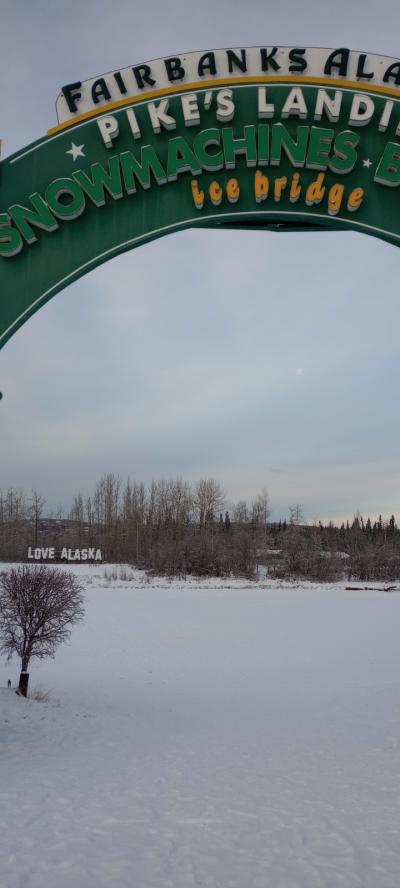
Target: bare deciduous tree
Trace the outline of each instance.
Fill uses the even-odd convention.
[[[36,491],[33,491],[32,494],[30,511],[34,524],[34,547],[36,548],[38,544],[38,531],[39,521],[41,517],[46,500]]]
[[[236,523],[241,524],[248,523],[250,519],[248,506],[245,500],[240,500],[233,506],[233,519]]]
[[[21,659],[20,690],[26,697],[29,678],[28,669],[31,658],[41,659],[54,656],[56,648],[70,637],[72,625],[84,617],[82,582],[72,573],[55,568],[29,565],[11,569],[0,574],[0,650],[10,660],[14,653]]]
[[[252,503],[252,508],[251,512],[252,516],[252,521],[256,524],[264,526],[266,525],[270,514],[268,491],[264,488]]]
[[[290,525],[294,525],[297,526],[303,524],[304,522],[303,510],[301,504],[297,503],[297,504],[289,506],[290,518]]]
[[[193,506],[198,518],[200,526],[213,522],[218,511],[224,506],[226,499],[226,495],[218,482],[212,478],[203,478],[196,484],[193,501]]]

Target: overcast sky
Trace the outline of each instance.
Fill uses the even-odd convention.
[[[274,518],[286,514],[290,503],[301,502],[307,519],[352,516],[357,508],[365,514],[400,513],[399,385],[400,381],[400,252],[393,246],[357,233],[285,234],[197,230],[171,235],[108,262],[56,296],[16,333],[0,353],[0,487],[38,488],[46,497],[49,507],[69,506],[74,491],[90,492],[97,478],[106,471],[143,480],[180,474],[190,481],[209,474],[218,478],[233,499],[252,497],[263,487],[269,489]],[[338,46],[399,56],[400,9],[396,2],[313,2],[213,0],[140,3],[115,1],[0,0],[0,135],[7,155],[40,137],[56,122],[55,101],[61,85],[157,57],[191,50],[240,45]]]

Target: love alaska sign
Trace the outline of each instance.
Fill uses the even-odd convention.
[[[57,101],[58,123],[46,136],[0,163],[0,348],[40,306],[64,287],[99,264],[124,251],[171,232],[190,227],[230,227],[287,230],[353,229],[400,245],[400,60],[343,49],[325,49],[263,47],[226,49],[173,56],[115,71],[84,82],[77,80],[63,87]]]

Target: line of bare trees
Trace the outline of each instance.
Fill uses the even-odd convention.
[[[252,502],[230,502],[220,483],[212,478],[204,478],[192,485],[180,478],[154,481],[149,485],[129,479],[124,482],[113,474],[106,474],[98,482],[92,495],[75,494],[69,514],[64,515],[61,508],[54,514],[45,513],[45,499],[36,491],[28,495],[11,489],[0,494],[0,560],[26,560],[28,547],[46,546],[78,548],[89,547],[101,548],[107,561],[126,562],[161,574],[176,575],[196,574],[220,576],[229,574],[255,576],[262,565],[272,577],[302,577],[318,580],[331,580],[339,578],[392,580],[400,578],[400,534],[393,515],[389,521],[364,519],[358,512],[351,523],[339,525],[316,522],[312,525],[305,523],[300,505],[290,506],[288,520],[271,523],[268,494],[264,488]]]
[[[4,560],[21,556],[27,537],[31,540],[30,545],[37,545],[39,537],[39,526],[46,501],[37,491],[33,491],[29,497],[22,491],[11,488],[4,492],[0,490],[0,556]]]
[[[100,548],[108,561],[123,561],[166,574],[184,574],[191,573],[217,575],[236,574],[255,575],[257,546],[265,534],[269,513],[267,492],[263,490],[249,506],[242,501],[236,505],[228,504],[226,495],[218,481],[212,478],[202,478],[194,486],[180,478],[154,481],[149,486],[129,479],[124,483],[113,474],[106,474],[99,480],[92,495],[86,496],[79,492],[73,498],[72,508],[66,517],[60,513],[44,516],[44,499],[36,492],[29,496],[13,490],[0,494],[0,560],[25,560],[28,547],[46,546],[89,547]]]
[[[218,575],[235,574],[253,575],[256,569],[256,547],[259,534],[253,533],[256,525],[259,532],[265,531],[269,513],[267,492],[263,490],[249,507],[242,503],[227,509],[227,497],[219,482],[212,478],[202,478],[194,486],[181,479],[153,481],[149,487],[130,479],[124,484],[112,474],[108,474],[98,482],[93,497],[84,498],[81,494],[75,496],[69,518],[74,523],[80,544],[86,539],[90,545],[97,545],[106,553],[108,560],[125,561],[165,574],[185,574],[189,573]],[[252,518],[250,523],[237,518],[244,508]]]

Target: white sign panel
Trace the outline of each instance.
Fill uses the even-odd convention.
[[[400,92],[400,61],[389,57],[352,51],[346,48],[330,49],[276,46],[211,50],[182,54],[127,67],[107,73],[85,81],[78,80],[63,87],[56,104],[59,124],[70,121],[84,114],[105,111],[119,104],[123,105],[148,94],[205,87],[224,83],[280,81],[287,79],[303,82],[319,82],[329,85],[347,81],[366,89],[375,87],[389,93]]]

